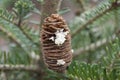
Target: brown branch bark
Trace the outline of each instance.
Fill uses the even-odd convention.
[[[80,11],[81,13],[85,11],[85,6],[84,8],[83,0],[77,0],[78,3],[79,1],[81,11],[80,9]]]
[[[44,19],[52,14],[57,13],[59,11],[62,0],[44,0],[44,2],[42,4],[42,9],[41,20],[41,24],[42,24]]]

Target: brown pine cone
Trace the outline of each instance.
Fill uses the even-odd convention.
[[[47,17],[44,21],[43,26],[42,24],[41,37],[42,48],[43,58],[45,63],[48,68],[52,70],[60,73],[64,73],[66,69],[70,64],[72,60],[72,55],[71,44],[71,40],[70,31],[65,21],[62,17],[57,14],[53,14],[49,17]]]

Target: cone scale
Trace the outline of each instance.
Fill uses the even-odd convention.
[[[66,69],[70,64],[72,60],[72,55],[71,44],[71,40],[70,31],[64,19],[58,14],[53,14],[49,17],[45,18],[44,22],[42,26],[41,34],[41,38],[42,52],[44,61],[47,67],[52,70],[59,73],[63,73],[67,70]]]

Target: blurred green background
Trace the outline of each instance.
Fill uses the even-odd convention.
[[[119,28],[120,22],[119,24],[120,18],[120,1],[118,0],[63,0],[59,13],[60,14],[62,15],[68,24],[68,25],[71,30],[72,41],[73,55],[73,60],[70,66],[68,67],[67,72],[63,77],[59,77],[58,74],[55,73],[50,70],[45,70],[48,74],[49,75],[45,76],[44,80],[120,80],[120,49]],[[41,15],[41,6],[42,0],[0,0],[0,61],[1,65],[7,64],[12,65],[17,65],[21,64],[26,65],[38,65],[39,57],[39,55],[41,52],[39,48],[40,44],[39,39],[39,30]],[[25,71],[5,71],[1,69],[0,76],[0,80],[37,80],[36,76],[37,77],[38,77],[37,73],[32,72],[32,73]]]

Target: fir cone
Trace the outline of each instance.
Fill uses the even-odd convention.
[[[42,48],[43,58],[45,63],[48,68],[52,70],[60,73],[64,73],[66,69],[70,64],[72,60],[72,55],[71,44],[71,40],[70,31],[65,21],[62,17],[57,14],[53,14],[49,17],[47,17],[44,21],[43,26],[42,24],[41,37]]]

